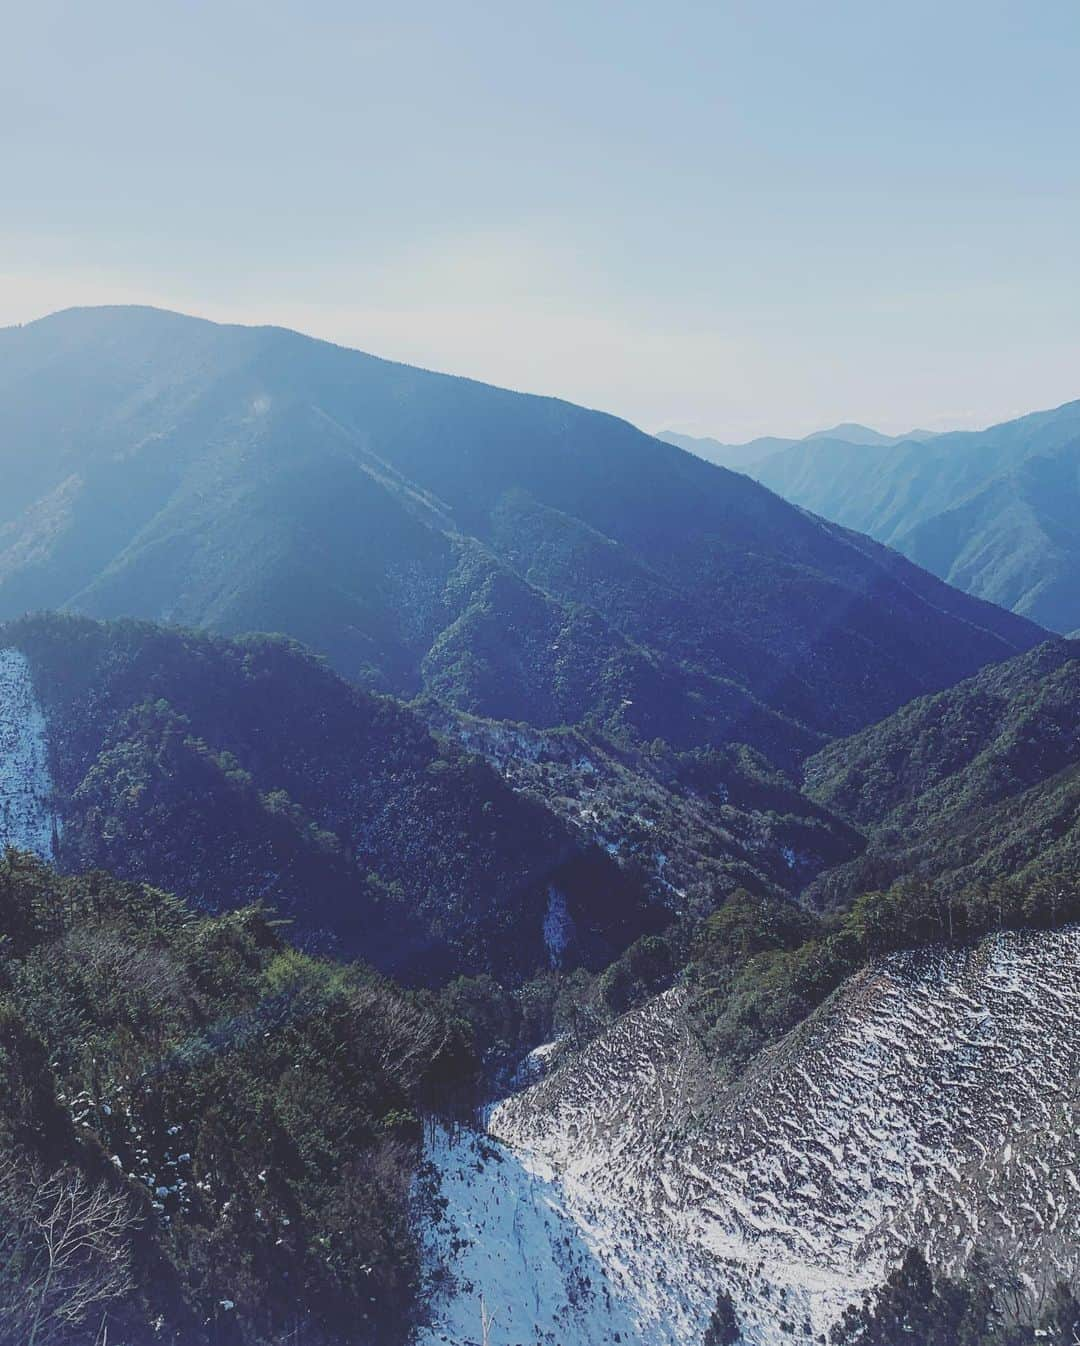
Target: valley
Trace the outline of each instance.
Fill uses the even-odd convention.
[[[876,1345],[896,1302],[923,1315],[925,1346],[1033,1346],[1071,1319],[1080,1230],[1076,1022],[1080,1007],[1080,644],[961,591],[891,549],[607,415],[384,361],[279,329],[220,326],[153,309],[72,310],[0,335],[0,461],[13,483],[0,508],[0,983],[0,1142],[19,1162],[0,1171],[0,1213],[34,1257],[34,1203],[67,1173],[118,1213],[108,1318],[128,1346],[478,1346],[570,1346],[776,1346],[788,1342]],[[950,436],[892,441],[846,425],[745,464],[764,480],[782,458],[945,452]],[[1000,436],[1002,462],[1069,431],[1068,409]],[[87,1316],[57,1346],[95,1346]]]

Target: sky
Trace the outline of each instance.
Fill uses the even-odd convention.
[[[979,426],[1080,397],[1080,9],[1075,0],[857,0],[711,0],[382,3],[346,0],[95,0],[0,3],[0,326],[77,304],[147,302],[227,321],[280,324],[396,359],[610,410],[643,426],[739,440],[763,433],[798,435],[847,419],[893,431]]]

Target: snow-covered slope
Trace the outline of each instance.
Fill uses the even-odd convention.
[[[434,1325],[420,1336],[418,1346],[470,1346],[481,1343],[481,1295],[494,1320],[489,1337],[492,1346],[606,1346],[645,1340],[671,1346],[700,1339],[699,1311],[684,1285],[696,1265],[683,1249],[668,1245],[659,1226],[643,1239],[639,1218],[592,1200],[588,1192],[562,1181],[550,1163],[529,1150],[518,1151],[486,1135],[437,1129],[425,1151],[446,1207],[430,1227],[429,1262],[446,1273],[437,1282]],[[707,1257],[696,1258],[707,1285],[711,1273]]]
[[[53,807],[53,786],[49,768],[45,718],[35,696],[28,659],[19,650],[0,648],[0,847],[9,845],[52,859],[59,826]]]
[[[492,1345],[554,1340],[565,1346],[615,1341],[643,1346],[698,1343],[718,1288],[732,1294],[747,1342],[799,1341],[824,1333],[846,1305],[877,1282],[910,1244],[922,1247],[936,1267],[958,1272],[975,1247],[1009,1264],[1034,1288],[1069,1270],[1080,1241],[1080,1040],[1080,930],[992,936],[975,947],[896,955],[851,980],[797,1031],[758,1059],[738,1084],[701,1106],[700,1065],[677,991],[632,1014],[542,1082],[494,1108],[488,1128],[500,1147],[454,1164],[433,1150],[435,1166],[450,1174],[467,1170],[469,1182],[449,1181],[452,1224],[465,1231],[468,1292],[445,1300],[441,1341],[477,1341],[479,1292],[493,1309],[514,1306],[514,1329],[492,1334]],[[534,1175],[540,1175],[557,1238],[585,1249],[590,1283],[603,1285],[618,1307],[607,1336],[597,1334],[595,1311],[559,1282],[560,1266],[549,1259],[535,1283],[565,1306],[554,1337],[522,1335],[521,1320],[530,1321],[535,1266],[528,1250],[543,1240],[490,1237],[492,1164],[526,1184],[525,1207],[535,1209]]]

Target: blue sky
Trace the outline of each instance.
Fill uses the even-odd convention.
[[[72,303],[151,302],[227,320],[280,323],[377,353],[612,410],[652,430],[668,426],[730,438],[808,431],[847,418],[890,429],[979,425],[1080,396],[1080,5],[1071,0],[1006,5],[986,0],[603,4],[434,3],[390,4],[221,0],[0,3],[4,40],[0,58],[0,323],[19,322]]]

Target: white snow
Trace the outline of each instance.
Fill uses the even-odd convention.
[[[35,853],[45,859],[54,859],[54,841],[60,826],[53,804],[54,791],[49,768],[46,721],[35,694],[28,660],[20,650],[0,649],[0,844]]]
[[[680,1282],[685,1276],[684,1254],[661,1239],[642,1240],[637,1221],[599,1204],[585,1191],[558,1182],[553,1168],[535,1153],[514,1151],[491,1137],[466,1130],[452,1134],[439,1126],[430,1137],[424,1155],[435,1172],[446,1210],[428,1228],[427,1258],[438,1285],[432,1304],[432,1324],[417,1337],[417,1346],[479,1346],[481,1339],[481,1294],[494,1319],[489,1346],[630,1346],[646,1342],[669,1346],[699,1338],[704,1328],[695,1309],[689,1309]]]
[[[516,1090],[538,1081],[551,1069],[566,1045],[563,1039],[555,1039],[539,1045],[526,1054],[514,1072],[511,1081],[511,1087]]]
[[[747,1343],[804,1342],[828,1331],[848,1302],[879,1281],[912,1243],[923,1248],[933,1264],[956,1274],[977,1245],[997,1249],[1021,1276],[1039,1284],[1072,1257],[1080,1227],[1080,929],[996,936],[976,946],[897,955],[858,975],[790,1037],[760,1056],[736,1085],[706,1101],[697,1088],[704,1073],[677,989],[630,1015],[535,1085],[492,1109],[488,1137],[467,1136],[456,1149],[436,1138],[428,1152],[451,1205],[438,1247],[452,1255],[455,1228],[467,1241],[458,1256],[459,1278],[442,1301],[424,1345],[479,1341],[479,1293],[493,1311],[510,1306],[492,1346],[521,1342],[581,1346],[618,1339],[627,1346],[697,1346],[719,1288],[732,1294]]]

